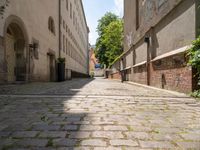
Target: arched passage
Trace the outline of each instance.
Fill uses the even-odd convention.
[[[28,69],[27,61],[28,51],[28,43],[26,31],[24,27],[23,23],[19,18],[12,16],[8,18],[4,29],[4,35],[5,41],[4,39],[5,58],[6,72],[7,76],[6,81],[8,82],[23,81],[27,81]]]

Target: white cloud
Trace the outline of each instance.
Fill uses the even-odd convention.
[[[113,11],[115,12],[113,13],[117,13],[115,14],[121,17],[123,17],[123,15],[124,11],[123,13],[124,7],[124,0],[114,0],[115,6]]]

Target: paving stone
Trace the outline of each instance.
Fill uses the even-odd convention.
[[[154,150],[156,149],[151,149],[147,148],[149,149],[145,148],[145,149],[138,147],[126,147],[124,146],[122,150]]]
[[[4,129],[8,128],[8,125],[2,124],[0,126],[0,131],[4,130]]]
[[[60,127],[59,125],[51,125],[41,124],[37,124],[39,125],[35,125],[33,126],[33,130],[38,131],[57,131],[61,128]]]
[[[91,147],[89,147],[83,146],[85,147],[79,146],[81,147],[75,147],[72,149],[70,150],[91,150]]]
[[[145,132],[125,132],[125,134],[127,137],[128,138],[133,139],[131,138],[135,139],[139,139],[143,140],[147,139],[151,139],[151,138],[150,134],[149,134]]]
[[[185,140],[189,140],[198,141],[200,142],[200,134],[196,134],[195,133],[191,134],[180,134]]]
[[[2,131],[7,131],[5,132],[13,131],[11,132],[16,131],[23,131],[27,129],[28,127],[28,125],[20,124],[11,124],[13,125],[9,125],[6,129],[5,127]]]
[[[155,128],[155,130],[159,131],[161,133],[170,133],[174,134],[182,132],[183,131],[179,128],[175,128],[171,127],[172,128]],[[169,126],[169,125],[168,124],[168,126]]]
[[[151,132],[152,130],[152,128],[151,127],[143,126],[128,126],[130,127],[132,131],[137,132]]]
[[[110,140],[110,144],[113,146],[138,146],[138,143],[136,141],[130,140],[123,140],[119,139],[121,140],[117,139],[119,140]]]
[[[32,138],[36,136],[39,132],[37,131],[16,131],[18,132],[14,132],[11,136],[15,138]]]
[[[57,139],[53,140],[54,145],[60,147],[64,146],[67,147],[72,147],[76,146],[77,142],[78,141],[73,139],[59,138],[61,139]]]
[[[17,145],[25,147],[33,146],[38,147],[45,147],[47,144],[48,140],[46,139],[19,139],[21,140],[17,141]]]
[[[40,138],[65,138],[67,133],[68,132],[62,131],[42,131],[44,132],[40,132],[39,137]]]
[[[79,130],[82,131],[94,131],[101,130],[102,127],[101,126],[91,125],[81,125]]]
[[[127,131],[128,130],[126,126],[104,126],[104,130],[107,131]]]
[[[92,124],[95,125],[114,125],[115,124],[114,121],[92,121]]]
[[[82,119],[79,117],[67,117],[65,120],[74,122],[79,121]]]
[[[164,141],[139,141],[140,144],[142,148],[158,148],[169,149],[174,148],[174,144],[173,146],[170,142]]]
[[[90,125],[92,124],[88,121],[76,121],[74,122],[73,123],[73,124],[78,125]]]
[[[113,147],[109,146],[111,147],[95,147],[94,150],[124,150],[122,148],[118,147]]]
[[[200,148],[200,142],[175,142],[183,149],[195,149],[199,150]]]
[[[76,125],[64,125],[66,126],[62,127],[62,130],[70,131],[74,131],[78,130],[78,126]]]
[[[5,138],[10,136],[11,134],[11,132],[1,132],[0,130],[0,138]]]
[[[91,132],[84,132],[79,131],[75,132],[69,132],[68,134],[68,138],[76,139],[80,139],[89,138],[91,134]]]
[[[102,138],[117,139],[124,138],[123,134],[121,132],[117,132],[103,131],[96,131],[92,133],[92,137],[97,138]]]
[[[86,140],[83,140],[81,143],[82,146],[94,146],[105,147],[106,146],[106,142],[102,140],[98,139],[90,139]]]
[[[6,138],[8,139],[0,138],[0,149],[2,149],[8,146],[12,146],[16,144],[15,143],[16,141],[12,139],[8,138],[10,139]]]
[[[152,139],[156,140],[160,141],[158,140],[165,141],[179,141],[183,139],[179,136],[181,135],[175,134],[169,134],[165,133],[167,134],[159,133],[153,133],[152,135]]]

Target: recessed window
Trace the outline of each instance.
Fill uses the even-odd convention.
[[[63,35],[63,52],[65,52],[65,35]]]
[[[66,37],[66,54],[68,54],[68,41]]]
[[[49,31],[53,33],[54,35],[55,33],[55,26],[54,21],[52,17],[49,17],[48,23],[48,27]]]
[[[63,19],[63,27],[65,30],[65,21]]]
[[[68,32],[68,27],[66,23],[66,32]]]
[[[68,0],[66,0],[66,7],[67,11],[69,8],[68,4]]]
[[[70,17],[72,20],[72,4],[70,2]]]
[[[75,23],[75,12],[73,10],[73,26]]]

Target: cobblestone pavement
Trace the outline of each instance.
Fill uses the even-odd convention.
[[[0,86],[0,149],[5,150],[9,149],[14,150],[52,150],[56,149],[61,150],[128,150],[142,149],[144,150],[157,149],[173,149],[181,150],[183,149],[200,150],[200,105],[196,100],[182,95],[165,92],[128,84],[123,84],[119,82],[115,81],[100,79],[91,80],[87,79],[76,79],[78,80],[69,81],[62,83],[35,83],[23,85],[8,85]]]

